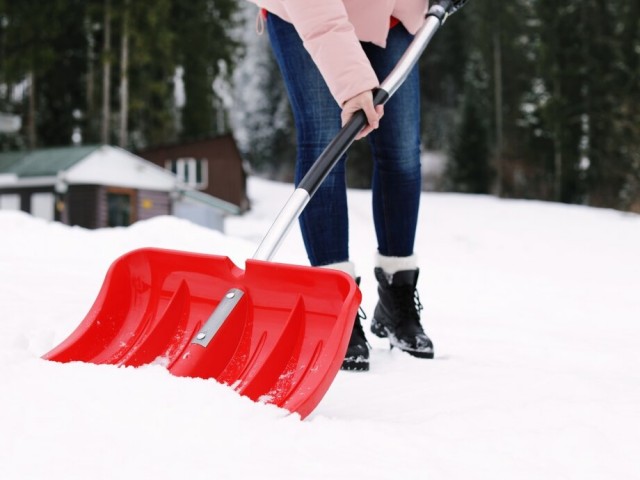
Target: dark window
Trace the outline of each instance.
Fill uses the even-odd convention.
[[[195,163],[195,186],[198,187],[205,185],[205,180],[203,172],[204,168],[205,160],[197,160]]]
[[[132,197],[130,194],[122,193],[107,193],[108,213],[108,227],[129,226],[132,222]]]

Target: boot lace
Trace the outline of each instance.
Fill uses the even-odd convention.
[[[357,336],[361,338],[366,344],[370,348],[371,348],[366,338],[363,327],[361,321],[367,319],[367,317],[364,311],[360,305],[357,312],[356,319],[354,325],[354,333],[357,333]]]
[[[421,312],[424,308],[420,300],[418,290],[411,286],[394,287],[396,295],[395,307],[401,318],[409,320],[413,327],[423,331],[420,321],[420,316]]]

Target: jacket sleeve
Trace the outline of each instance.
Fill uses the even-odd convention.
[[[333,96],[341,107],[347,100],[360,93],[378,86],[379,82],[349,20],[342,0],[282,0],[284,8],[301,38],[306,49],[319,69]]]

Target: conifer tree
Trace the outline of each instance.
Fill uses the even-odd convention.
[[[492,170],[490,164],[489,115],[487,96],[488,79],[486,68],[478,51],[470,59],[465,76],[465,91],[463,95],[460,123],[451,142],[451,149],[446,171],[447,180],[451,190],[468,193],[486,194],[491,192]]]
[[[67,22],[51,22],[51,18],[58,18],[63,11],[65,5],[59,2],[39,2],[35,0],[26,0],[18,2],[4,2],[0,14],[2,18],[3,58],[1,82],[7,84],[24,83],[26,92],[20,109],[23,119],[23,131],[24,145],[32,149],[43,143],[38,135],[46,130],[40,117],[40,113],[44,109],[41,91],[41,86],[46,87],[51,69],[56,67],[59,60],[55,44]]]
[[[217,118],[226,118],[226,112],[220,114],[219,110],[224,108],[224,103],[213,87],[215,81],[218,77],[228,75],[233,69],[238,43],[232,34],[236,25],[237,2],[233,0],[218,0],[214,2],[207,0],[193,0],[189,2],[174,1],[172,10],[173,26],[175,32],[177,59],[184,71],[185,104],[181,112],[182,126],[182,138],[193,138],[228,131],[228,125],[217,125]]]
[[[296,143],[292,116],[281,75],[271,49],[266,33],[258,34],[255,30],[256,16],[258,12],[254,5],[247,3],[241,8],[242,28],[242,41],[245,47],[234,72],[234,102],[233,121],[238,144],[253,169],[265,175],[292,180],[296,153]]]

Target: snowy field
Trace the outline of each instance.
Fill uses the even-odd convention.
[[[141,222],[129,228],[90,231],[37,220],[23,213],[0,211],[0,480],[142,479],[520,479],[640,479],[640,216],[581,207],[448,194],[424,194],[416,249],[421,269],[420,287],[425,327],[437,346],[435,360],[419,360],[389,349],[386,342],[368,335],[373,348],[369,373],[340,372],[325,398],[306,421],[272,406],[257,404],[212,381],[172,377],[159,365],[135,369],[74,363],[62,365],[39,358],[69,335],[91,307],[109,265],[117,256],[138,247],[153,246],[227,255],[243,267],[293,187],[251,178],[248,189],[255,206],[245,217],[228,219],[226,236],[168,216]],[[376,301],[372,269],[376,245],[370,218],[370,192],[350,191],[353,258],[362,277],[363,307],[370,316]],[[307,264],[298,229],[290,233],[276,261]]]

